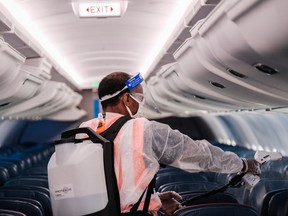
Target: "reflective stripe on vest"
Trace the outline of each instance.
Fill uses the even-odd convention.
[[[150,172],[150,170],[146,168],[144,159],[143,158],[144,132],[144,119],[138,118],[140,119],[133,119],[126,123],[120,130],[114,141],[114,164],[117,181],[120,197],[121,212],[129,212],[132,207],[138,200],[141,195],[152,179],[154,177],[155,173]],[[149,207],[149,211],[158,211],[161,205],[161,202],[157,194],[152,194]],[[105,129],[109,128],[121,115],[117,114],[114,114],[110,116],[106,116],[105,123],[104,125]],[[97,132],[97,128],[94,127],[99,124],[97,124],[97,119],[93,119],[88,122],[88,126]],[[139,210],[143,209],[145,197],[144,195],[143,201],[139,204]],[[101,127],[101,131],[103,131],[103,127]]]

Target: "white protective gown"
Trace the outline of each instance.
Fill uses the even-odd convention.
[[[219,148],[212,145],[205,140],[200,140],[196,141],[181,133],[177,130],[172,130],[168,125],[148,120],[144,118],[137,118],[130,120],[122,127],[114,141],[115,171],[120,195],[121,211],[128,212],[134,203],[135,204],[156,173],[159,169],[159,163],[180,168],[190,172],[208,171],[212,172],[231,173],[240,172],[243,166],[242,161],[237,155],[231,152],[225,152]],[[156,193],[151,196],[151,202],[148,209],[155,212],[160,208],[161,203]],[[106,129],[122,115],[113,113],[106,113],[105,125]],[[81,124],[80,127],[90,127],[96,131],[97,127],[97,119],[93,119]]]

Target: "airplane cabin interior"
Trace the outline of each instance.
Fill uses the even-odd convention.
[[[157,174],[155,191],[160,192],[177,191],[187,206],[174,212],[174,216],[195,215],[203,216],[226,215],[269,216],[288,216],[288,210],[288,55],[288,0],[98,0],[0,0],[0,183],[0,215],[54,216],[48,182],[48,163],[55,151],[55,140],[60,140],[62,132],[76,128],[83,122],[97,117],[102,110],[98,95],[99,82],[108,74],[115,71],[123,71],[133,75],[141,73],[149,90],[145,101],[157,104],[157,111],[153,105],[145,109],[145,118],[166,124],[196,140],[206,140],[225,151],[231,151],[244,158],[255,158],[255,152],[267,152],[257,184],[247,187],[243,181],[240,186],[228,187],[226,191],[205,197],[198,196],[226,186],[236,174],[229,174],[209,172],[187,172],[171,166],[161,167]],[[277,152],[283,156],[274,161],[272,155]],[[158,216],[165,215],[159,211]]]

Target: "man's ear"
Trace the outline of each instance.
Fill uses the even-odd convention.
[[[129,93],[126,93],[122,96],[122,100],[123,102],[126,106],[129,105],[131,98],[130,100],[130,96]]]

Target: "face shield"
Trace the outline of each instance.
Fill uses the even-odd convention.
[[[125,83],[130,92],[130,94],[131,98],[135,100],[139,105],[139,107],[137,113],[133,115],[129,114],[133,117],[148,117],[150,112],[157,113],[161,113],[146,83],[140,73],[137,74],[131,78]]]
[[[132,77],[125,83],[125,87],[122,89],[110,95],[106,95],[101,98],[101,102],[112,98],[117,96],[118,95],[123,91],[127,89],[129,90],[129,95],[130,93],[131,98],[137,102],[139,106],[137,113],[133,114],[132,113],[129,108],[127,110],[129,113],[131,117],[149,117],[149,113],[161,113],[148,87],[140,73],[138,73]]]

